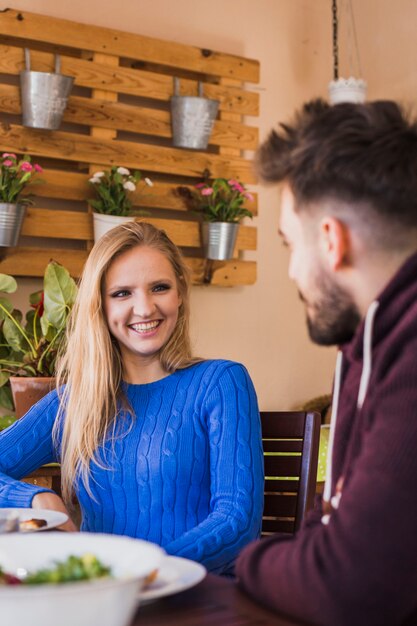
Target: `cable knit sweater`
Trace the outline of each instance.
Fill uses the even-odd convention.
[[[251,540],[259,536],[263,501],[263,463],[259,414],[255,392],[248,374],[243,366],[229,361],[202,361],[156,382],[141,385],[125,384],[125,391],[133,409],[134,419],[126,414],[118,420],[113,441],[109,439],[98,452],[99,458],[110,469],[104,469],[92,462],[90,485],[95,499],[90,498],[84,486],[80,484],[75,488],[82,512],[82,530],[127,535],[148,540],[161,545],[169,554],[182,556],[201,562],[211,571],[222,572],[229,570],[241,548]],[[40,401],[20,420],[0,434],[0,507],[30,507],[33,496],[45,489],[16,481],[43,464],[61,459],[59,449],[54,449],[51,434],[58,407],[58,399],[55,390]]]
[[[236,570],[242,586],[255,597],[271,607],[305,622],[329,626],[392,626],[417,624],[417,280],[417,253],[406,262],[369,309],[366,322],[362,323],[351,343],[344,347],[341,364],[340,389],[333,452],[332,479],[329,483],[333,509],[327,524],[323,523],[321,501],[294,538],[280,535],[256,542],[247,547],[237,561]],[[334,496],[339,489],[340,500]]]

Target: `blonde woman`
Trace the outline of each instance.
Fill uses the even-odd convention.
[[[192,358],[188,330],[189,314],[187,270],[179,252],[164,232],[148,224],[131,222],[115,228],[98,241],[88,257],[68,329],[67,346],[59,365],[57,389],[40,401],[20,420],[0,435],[0,506],[46,508],[71,512],[71,503],[76,495],[82,512],[81,530],[128,535],[156,542],[169,553],[202,562],[209,570],[221,573],[230,571],[240,548],[259,535],[262,511],[263,467],[259,414],[255,392],[244,366],[226,360],[205,360]],[[17,480],[44,463],[58,460],[62,464],[62,499],[52,491]],[[72,520],[64,528],[75,531]]]

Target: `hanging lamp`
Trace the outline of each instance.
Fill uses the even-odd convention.
[[[363,78],[354,78],[354,65],[356,62],[356,69],[360,77],[361,72],[359,52],[354,18],[351,0],[341,0],[345,7],[347,34],[347,39],[350,76],[347,78],[339,77],[339,39],[338,41],[339,29],[338,4],[337,0],[332,0],[332,23],[333,45],[333,80],[329,82],[328,88],[329,96],[329,100],[332,105],[344,102],[361,103],[365,102],[367,85]]]

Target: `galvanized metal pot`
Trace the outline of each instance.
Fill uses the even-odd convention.
[[[23,221],[25,214],[26,208],[25,204],[5,203],[0,202],[0,247],[12,247],[17,245]]]
[[[202,96],[202,86],[199,82],[199,96],[182,96],[178,95],[179,87],[178,79],[174,78],[174,96],[171,97],[171,117],[173,140],[173,146],[178,147],[196,149],[206,149],[209,141],[213,126],[217,113],[219,104],[218,100],[209,99]]]
[[[202,222],[202,238],[205,257],[212,260],[226,260],[232,258],[239,225],[238,223],[220,222]]]
[[[23,121],[23,126],[34,128],[54,130],[59,128],[62,118],[74,80],[73,77],[62,75],[60,72],[60,57],[56,54],[55,73],[39,72],[30,70],[30,59],[29,50],[25,49],[26,70],[20,72],[20,79]]]

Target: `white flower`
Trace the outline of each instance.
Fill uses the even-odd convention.
[[[103,177],[104,175],[105,177],[105,173],[104,171],[100,171],[98,172],[97,172],[93,174],[93,178],[95,178],[99,179]]]
[[[117,172],[121,175],[128,176],[130,175],[130,171],[126,168],[121,166],[117,168]]]
[[[94,176],[93,177],[89,179],[89,182],[93,184],[97,184],[101,182],[100,180],[101,179]]]
[[[147,177],[146,177],[143,179],[146,184],[147,185],[151,187],[155,186],[154,185],[151,179]]]
[[[136,186],[133,182],[129,181],[127,181],[123,184],[123,188],[129,191],[135,191],[136,187]],[[121,167],[120,169],[122,169]]]

